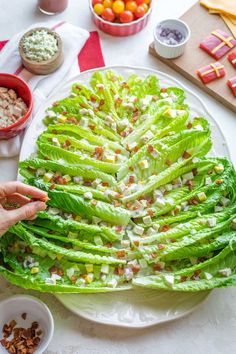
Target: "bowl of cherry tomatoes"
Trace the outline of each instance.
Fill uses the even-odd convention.
[[[97,27],[103,31],[111,35],[116,36],[127,36],[132,35],[142,30],[147,24],[151,14],[152,8],[152,0],[90,0],[90,8],[93,20]]]

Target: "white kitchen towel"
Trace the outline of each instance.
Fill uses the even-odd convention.
[[[58,23],[51,21],[46,23],[39,23],[35,24],[16,35],[6,44],[0,53],[0,72],[15,74],[24,79],[28,84],[33,94],[34,104],[33,113],[33,117],[42,103],[58,85],[68,80],[72,74],[74,75],[80,70],[77,61],[77,56],[83,47],[89,36],[89,32],[76,26],[70,24],[66,22],[62,22]],[[19,40],[26,31],[38,27],[47,27],[53,29],[61,36],[64,47],[64,61],[60,68],[53,73],[48,75],[34,75],[21,66],[21,60],[18,49]],[[0,157],[12,157],[18,155],[19,153],[24,133],[11,139],[0,141]]]

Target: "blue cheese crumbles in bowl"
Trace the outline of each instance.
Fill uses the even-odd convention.
[[[43,74],[45,75],[53,72],[60,67],[63,62],[63,46],[62,41],[60,37],[56,32],[44,27],[35,28],[25,33],[20,41],[19,46],[19,51],[21,56],[22,62],[26,69],[30,71],[35,74]]]

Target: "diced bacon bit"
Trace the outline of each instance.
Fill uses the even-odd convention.
[[[187,125],[187,128],[190,129],[194,126],[193,125],[190,121]]]
[[[91,204],[94,206],[96,206],[98,202],[98,201],[93,199],[92,201],[91,199]]]
[[[170,227],[167,223],[166,225],[164,225],[160,228],[160,232],[166,232],[171,229],[170,228]]]
[[[117,194],[116,198],[117,197],[119,199],[123,198],[125,196],[122,194]]]
[[[154,258],[155,258],[157,257],[157,253],[153,252],[152,254],[151,252],[151,257]]]
[[[64,111],[60,114],[65,115],[69,114],[68,113],[67,111]]]
[[[187,159],[191,157],[191,153],[190,153],[186,151],[185,150],[182,156],[184,159]]]
[[[92,102],[96,102],[96,96],[92,95],[91,94],[90,99]]]
[[[185,184],[186,184],[186,187],[187,185],[190,191],[193,189],[193,181],[192,180],[188,180]]]
[[[81,87],[77,85],[76,86],[76,90],[81,91]]]
[[[25,249],[25,253],[32,253],[32,248],[30,246],[26,246]]]
[[[61,177],[59,177],[57,181],[58,184],[65,185],[67,184],[67,180],[65,178]]]
[[[153,270],[155,271],[159,271],[163,270],[162,265],[159,263],[153,265]]]
[[[107,187],[109,186],[109,183],[107,182],[102,182],[102,186]]]
[[[78,279],[78,277],[74,275],[73,274],[70,278],[70,280],[74,285]],[[81,277],[84,276],[85,279],[86,275],[82,275],[81,275]]]
[[[116,252],[118,258],[122,258],[125,257],[125,251],[124,250],[120,250]]]
[[[101,99],[99,103],[99,107],[103,106],[105,104],[105,100],[103,99]]]
[[[51,190],[55,189],[55,185],[56,184],[52,183],[49,188],[49,190]]]
[[[198,199],[194,197],[190,199],[189,198],[188,203],[190,205],[198,205],[199,203]]]
[[[110,78],[112,82],[115,82],[119,79],[114,75],[110,77]]]
[[[130,88],[128,84],[126,82],[122,82],[121,85],[122,88],[126,88],[129,89]]]
[[[132,166],[130,166],[129,169],[129,171],[134,171],[134,167]]]
[[[122,232],[123,230],[123,226],[121,225],[117,225],[115,228],[116,232]]]
[[[218,179],[217,181],[216,179],[216,184],[219,185],[220,185],[224,182],[223,181],[222,179]]]
[[[167,266],[165,269],[167,270],[165,271],[172,272],[173,270],[174,269],[170,266]]]
[[[116,200],[114,202],[114,206],[116,207],[120,207],[122,204]]]
[[[135,153],[138,152],[139,148],[137,145],[133,148],[133,150]]]
[[[148,145],[147,148],[148,152],[151,153],[154,151],[154,147],[152,145]]]
[[[49,160],[49,157],[48,156],[44,156],[44,160]]]
[[[126,144],[126,149],[129,153],[130,152],[130,148],[128,144]]]
[[[128,132],[130,135],[133,131],[133,128],[129,127]]]
[[[69,147],[71,144],[72,143],[68,140],[66,140],[63,145],[63,147]]]
[[[138,240],[136,240],[132,243],[137,247],[139,247],[139,243],[140,244]]]
[[[57,101],[52,104],[54,106],[58,106],[59,104],[59,102]]]
[[[209,169],[207,173],[209,174],[207,175],[211,175],[213,172],[213,170]]]
[[[150,208],[146,210],[148,211],[147,212],[150,217],[154,216],[154,211]]]
[[[95,130],[96,127],[95,124],[89,124],[88,126],[91,130]]]
[[[74,124],[78,124],[78,122],[76,118],[72,117],[68,117],[67,120],[69,122]]]
[[[57,130],[55,129],[53,129],[52,132],[52,134],[58,134]]]
[[[166,93],[167,92],[167,88],[164,88],[164,87],[160,89],[161,94],[162,93]]]
[[[180,282],[184,282],[187,281],[187,276],[181,276],[180,281]]]
[[[57,274],[62,277],[64,274],[64,270],[60,268],[58,268]]]
[[[201,269],[199,269],[194,272],[194,276],[199,276],[201,272]],[[204,257],[203,262],[205,259]]]
[[[53,274],[57,274],[58,268],[56,266],[52,266],[52,267],[48,269],[49,273]]]
[[[137,265],[133,265],[132,268],[133,273],[137,273],[141,270],[139,269],[141,268],[139,264],[135,264]]]
[[[121,276],[124,274],[124,269],[120,267],[116,267],[114,270],[114,274]]]
[[[170,160],[166,160],[165,164],[168,166],[171,166],[172,162]]]
[[[132,183],[130,184],[135,183],[135,176],[131,175],[129,178],[129,183]]]
[[[118,106],[119,105],[121,104],[123,100],[119,97],[115,100],[115,102]]]
[[[95,113],[99,111],[100,110],[96,107],[94,107],[93,110]]]
[[[175,243],[176,241],[176,239],[172,239],[174,238],[170,239],[170,241],[171,243]]]
[[[83,185],[89,187],[92,185],[92,181],[91,180],[87,180],[85,181],[84,181]]]
[[[136,122],[138,119],[138,115],[136,114],[132,116],[131,121],[132,123],[136,123]]]
[[[130,209],[132,207],[132,203],[130,202],[129,202],[126,204],[126,208]]]
[[[198,173],[198,172],[197,168],[193,168],[192,171],[192,172],[195,177]]]
[[[118,149],[114,152],[117,154],[121,154],[121,150],[119,149]]]
[[[104,151],[103,147],[99,146],[97,147],[95,147],[95,153],[99,155],[102,155]]]
[[[123,131],[121,131],[120,134],[121,137],[126,137],[127,136],[127,132]]]
[[[85,103],[81,103],[80,106],[83,108],[87,108],[87,105]]]

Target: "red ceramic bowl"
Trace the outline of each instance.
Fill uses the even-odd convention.
[[[90,1],[90,9],[92,17],[93,20],[97,27],[104,32],[114,36],[129,36],[139,32],[140,31],[146,26],[150,18],[152,10],[152,3],[154,0],[151,1],[149,10],[148,11],[143,17],[137,20],[133,21],[129,23],[115,23],[106,21],[101,17],[96,14],[93,9],[92,2],[91,0]]]
[[[4,73],[0,73],[0,87],[5,87],[10,88],[15,90],[18,96],[22,98],[28,107],[26,114],[13,124],[8,126],[4,128],[0,128],[0,140],[5,140],[13,137],[21,133],[26,127],[29,121],[32,111],[33,103],[33,99],[32,94],[29,87],[24,80],[15,75],[11,74]]]

